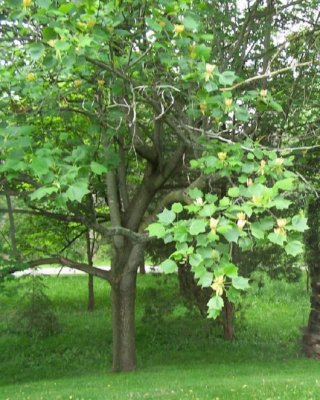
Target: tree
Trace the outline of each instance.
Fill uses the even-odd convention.
[[[297,10],[311,20],[317,2],[290,3],[276,8],[271,0],[265,4],[258,0],[242,9],[236,1],[198,2],[163,1],[159,2],[108,2],[88,0],[67,3],[48,0],[12,0],[2,4],[1,42],[6,57],[0,66],[1,84],[1,125],[0,134],[1,152],[0,179],[3,194],[24,198],[25,208],[36,214],[66,222],[75,222],[112,240],[113,253],[110,272],[60,256],[43,259],[28,259],[26,265],[33,266],[48,262],[56,262],[83,270],[108,281],[112,288],[113,320],[113,371],[133,370],[136,366],[134,327],[134,312],[136,272],[142,258],[146,236],[144,229],[165,206],[187,198],[187,186],[204,188],[208,181],[202,174],[187,167],[188,160],[199,157],[212,137],[231,144],[248,136],[259,139],[262,134],[264,146],[274,145],[274,140],[269,140],[270,124],[278,118],[275,114],[283,109],[277,100],[284,97],[267,89],[268,77],[291,72],[286,55],[280,54],[272,39],[272,33],[291,23]],[[294,67],[314,72],[313,60],[302,58]],[[278,70],[270,71],[275,63]],[[291,44],[295,39],[287,38]]]

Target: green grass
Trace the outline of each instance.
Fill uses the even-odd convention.
[[[130,374],[110,374],[111,358],[111,319],[108,284],[96,279],[96,309],[92,314],[86,311],[87,279],[82,276],[45,278],[48,292],[63,329],[59,334],[43,339],[33,339],[27,336],[15,334],[9,328],[11,319],[22,300],[16,290],[18,281],[7,282],[0,295],[0,399],[21,400],[81,399],[85,400],[108,399],[209,399],[295,399],[304,400],[320,399],[320,361],[305,359],[300,352],[300,328],[306,324],[309,310],[305,283],[270,282],[261,290],[254,288],[245,296],[237,314],[236,327],[236,341],[226,343],[221,336],[221,327],[211,321],[203,320],[195,310],[189,310],[179,295],[175,277],[147,275],[138,278],[137,325],[138,371]]]

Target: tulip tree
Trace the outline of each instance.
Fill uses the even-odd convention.
[[[189,201],[185,205],[179,202],[172,204],[171,208],[163,210],[158,216],[158,222],[148,225],[149,232],[166,243],[175,242],[176,251],[161,264],[165,273],[177,272],[179,263],[189,263],[199,285],[212,288],[212,296],[208,303],[208,317],[217,318],[224,304],[223,296],[224,292],[230,302],[236,302],[241,291],[249,288],[248,279],[238,275],[238,268],[233,262],[233,251],[236,246],[242,251],[250,251],[255,246],[265,246],[273,244],[283,247],[287,255],[298,256],[304,252],[302,233],[307,229],[307,220],[302,209],[298,214],[293,215],[290,207],[295,196],[294,192],[300,187],[298,177],[288,169],[292,164],[292,157],[280,157],[274,152],[263,150],[248,143],[248,147],[239,145],[209,146],[205,155],[199,159],[191,161],[192,168],[200,170],[206,176],[215,175],[214,182],[225,181],[229,184],[226,193],[219,191],[219,186],[205,193],[196,187],[188,191]]]
[[[285,57],[271,48],[271,20],[277,10],[285,26],[296,5],[274,8],[269,0],[266,7],[258,0],[241,10],[237,2],[145,1],[113,1],[83,0],[66,2],[53,0],[10,0],[0,2],[0,35],[3,58],[0,65],[0,182],[2,195],[17,196],[24,201],[24,209],[10,212],[28,212],[68,223],[76,223],[109,239],[112,247],[111,272],[58,255],[41,259],[26,258],[23,253],[16,257],[12,271],[18,268],[17,261],[25,267],[54,262],[80,269],[108,281],[112,289],[113,347],[113,371],[133,370],[136,366],[134,315],[137,270],[140,265],[147,236],[145,229],[166,206],[159,223],[148,228],[151,234],[178,242],[177,252],[163,267],[169,271],[176,268],[175,260],[188,258],[203,286],[212,285],[216,294],[210,304],[210,315],[215,316],[222,304],[220,294],[228,287],[229,296],[248,285],[243,278],[238,277],[228,252],[234,244],[247,249],[256,241],[268,240],[284,246],[288,254],[301,253],[302,247],[295,233],[304,227],[304,216],[298,215],[290,218],[285,214],[290,202],[283,197],[295,187],[296,178],[285,169],[291,161],[246,144],[247,151],[239,145],[245,137],[269,136],[271,128],[265,127],[268,121],[275,121],[283,110],[277,90],[268,90],[267,80],[292,70]],[[200,192],[223,177],[226,193],[222,196]],[[295,69],[311,67],[314,60],[308,59],[295,64]],[[181,211],[190,213],[189,219],[178,219]],[[190,170],[187,161],[197,157]],[[271,60],[279,69],[271,72]],[[264,139],[265,146],[274,145]]]

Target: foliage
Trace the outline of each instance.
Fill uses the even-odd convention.
[[[25,284],[23,297],[20,294],[20,304],[14,314],[9,324],[9,328],[11,332],[28,335],[37,338],[44,338],[58,333],[62,329],[59,323],[52,304],[45,291],[46,287],[41,277],[34,275],[29,283]]]
[[[288,255],[296,256],[304,252],[301,233],[308,229],[302,209],[297,215],[290,215],[290,210],[286,213],[292,203],[288,198],[297,187],[297,176],[287,168],[292,166],[292,157],[286,158],[280,157],[274,152],[247,145],[220,146],[216,154],[214,148],[201,158],[191,162],[192,167],[200,169],[205,175],[215,175],[215,184],[222,178],[224,189],[219,191],[219,185],[212,189],[212,193],[205,194],[197,188],[189,190],[190,203],[184,206],[180,203],[173,204],[170,210],[166,209],[158,215],[158,222],[151,224],[148,228],[150,234],[163,239],[165,243],[175,242],[176,251],[160,265],[167,274],[177,271],[177,262],[189,263],[200,286],[212,288],[215,295],[208,301],[208,317],[217,318],[224,304],[222,296],[224,291],[231,302],[237,302],[238,292],[248,288],[248,279],[239,276],[234,255],[236,247],[242,251],[250,251],[254,247],[275,244],[283,248]],[[188,211],[188,218],[179,218],[183,210]]]

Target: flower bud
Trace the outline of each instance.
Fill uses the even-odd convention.
[[[227,153],[225,152],[219,152],[218,155],[218,157],[220,161],[224,161],[227,157]]]

